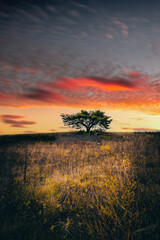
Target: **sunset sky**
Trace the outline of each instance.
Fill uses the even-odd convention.
[[[43,0],[14,1],[0,0],[0,134],[8,134],[40,132],[70,131],[70,128],[64,127],[60,114],[65,113],[76,113],[82,109],[91,110],[100,109],[113,118],[109,131],[153,131],[160,130],[160,1],[143,1],[87,0],[82,1],[72,0]]]

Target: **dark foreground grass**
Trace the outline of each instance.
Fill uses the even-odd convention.
[[[1,213],[0,226],[1,239],[47,240],[54,239],[58,240],[62,239],[75,240],[97,239],[136,240],[160,240],[160,177],[159,173],[160,167],[160,134],[134,133],[133,134],[105,135],[100,135],[97,139],[86,136],[86,140],[78,135],[76,138],[71,135],[65,135],[51,141],[31,141],[16,141],[13,145],[13,139],[5,144],[1,145],[0,154],[0,179],[1,183],[0,196],[0,209]]]
[[[19,142],[24,143],[29,142],[29,143],[33,142],[31,143],[40,142],[50,142],[55,140],[56,139],[56,135],[54,134],[49,134],[42,133],[38,134],[26,134],[10,135],[4,135],[0,136],[0,146],[2,146],[12,144],[21,143]]]

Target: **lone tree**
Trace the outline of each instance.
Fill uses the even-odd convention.
[[[100,130],[109,129],[109,126],[112,120],[110,116],[105,116],[105,113],[99,110],[91,111],[82,110],[78,113],[74,114],[61,114],[61,116],[65,126],[71,126],[77,129],[81,129],[85,128],[87,133],[89,133],[91,129],[96,129]]]

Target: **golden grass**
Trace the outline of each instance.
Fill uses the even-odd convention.
[[[100,143],[92,142],[75,142],[77,141],[59,142],[57,141],[52,144],[39,143],[13,147],[8,148],[8,155],[13,153],[17,155],[16,163],[12,168],[12,172],[16,183],[20,184],[23,190],[21,194],[26,208],[33,208],[31,201],[36,201],[41,208],[37,210],[40,217],[43,216],[43,224],[47,224],[50,240],[53,236],[56,239],[112,239],[143,239],[144,231],[137,232],[138,230],[151,225],[152,223],[148,218],[145,200],[149,198],[149,194],[152,188],[153,195],[156,199],[160,196],[160,186],[152,180],[157,177],[159,173],[150,171],[148,176],[147,164],[151,162],[153,166],[158,168],[159,154],[154,142],[152,145],[152,135],[138,136],[131,135],[123,137],[123,140],[104,140]],[[23,183],[24,175],[24,160],[27,156],[26,183]],[[138,177],[143,175],[144,182]],[[151,174],[152,176],[150,184],[148,184]],[[34,207],[38,206],[34,202]]]

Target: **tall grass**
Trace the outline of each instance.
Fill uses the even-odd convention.
[[[43,143],[11,145],[1,150],[2,164],[1,180],[2,184],[1,197],[1,208],[3,213],[2,232],[3,239],[39,239],[84,239],[112,239],[123,239],[127,240],[132,239],[159,239],[160,236],[158,228],[159,224],[160,196],[160,190],[159,163],[160,157],[159,144],[160,136],[148,134],[132,134],[125,135],[120,138],[103,139],[99,142],[85,141],[57,140],[51,144]],[[26,157],[27,161],[26,170],[24,167]],[[26,180],[24,183],[24,174],[26,174]]]

